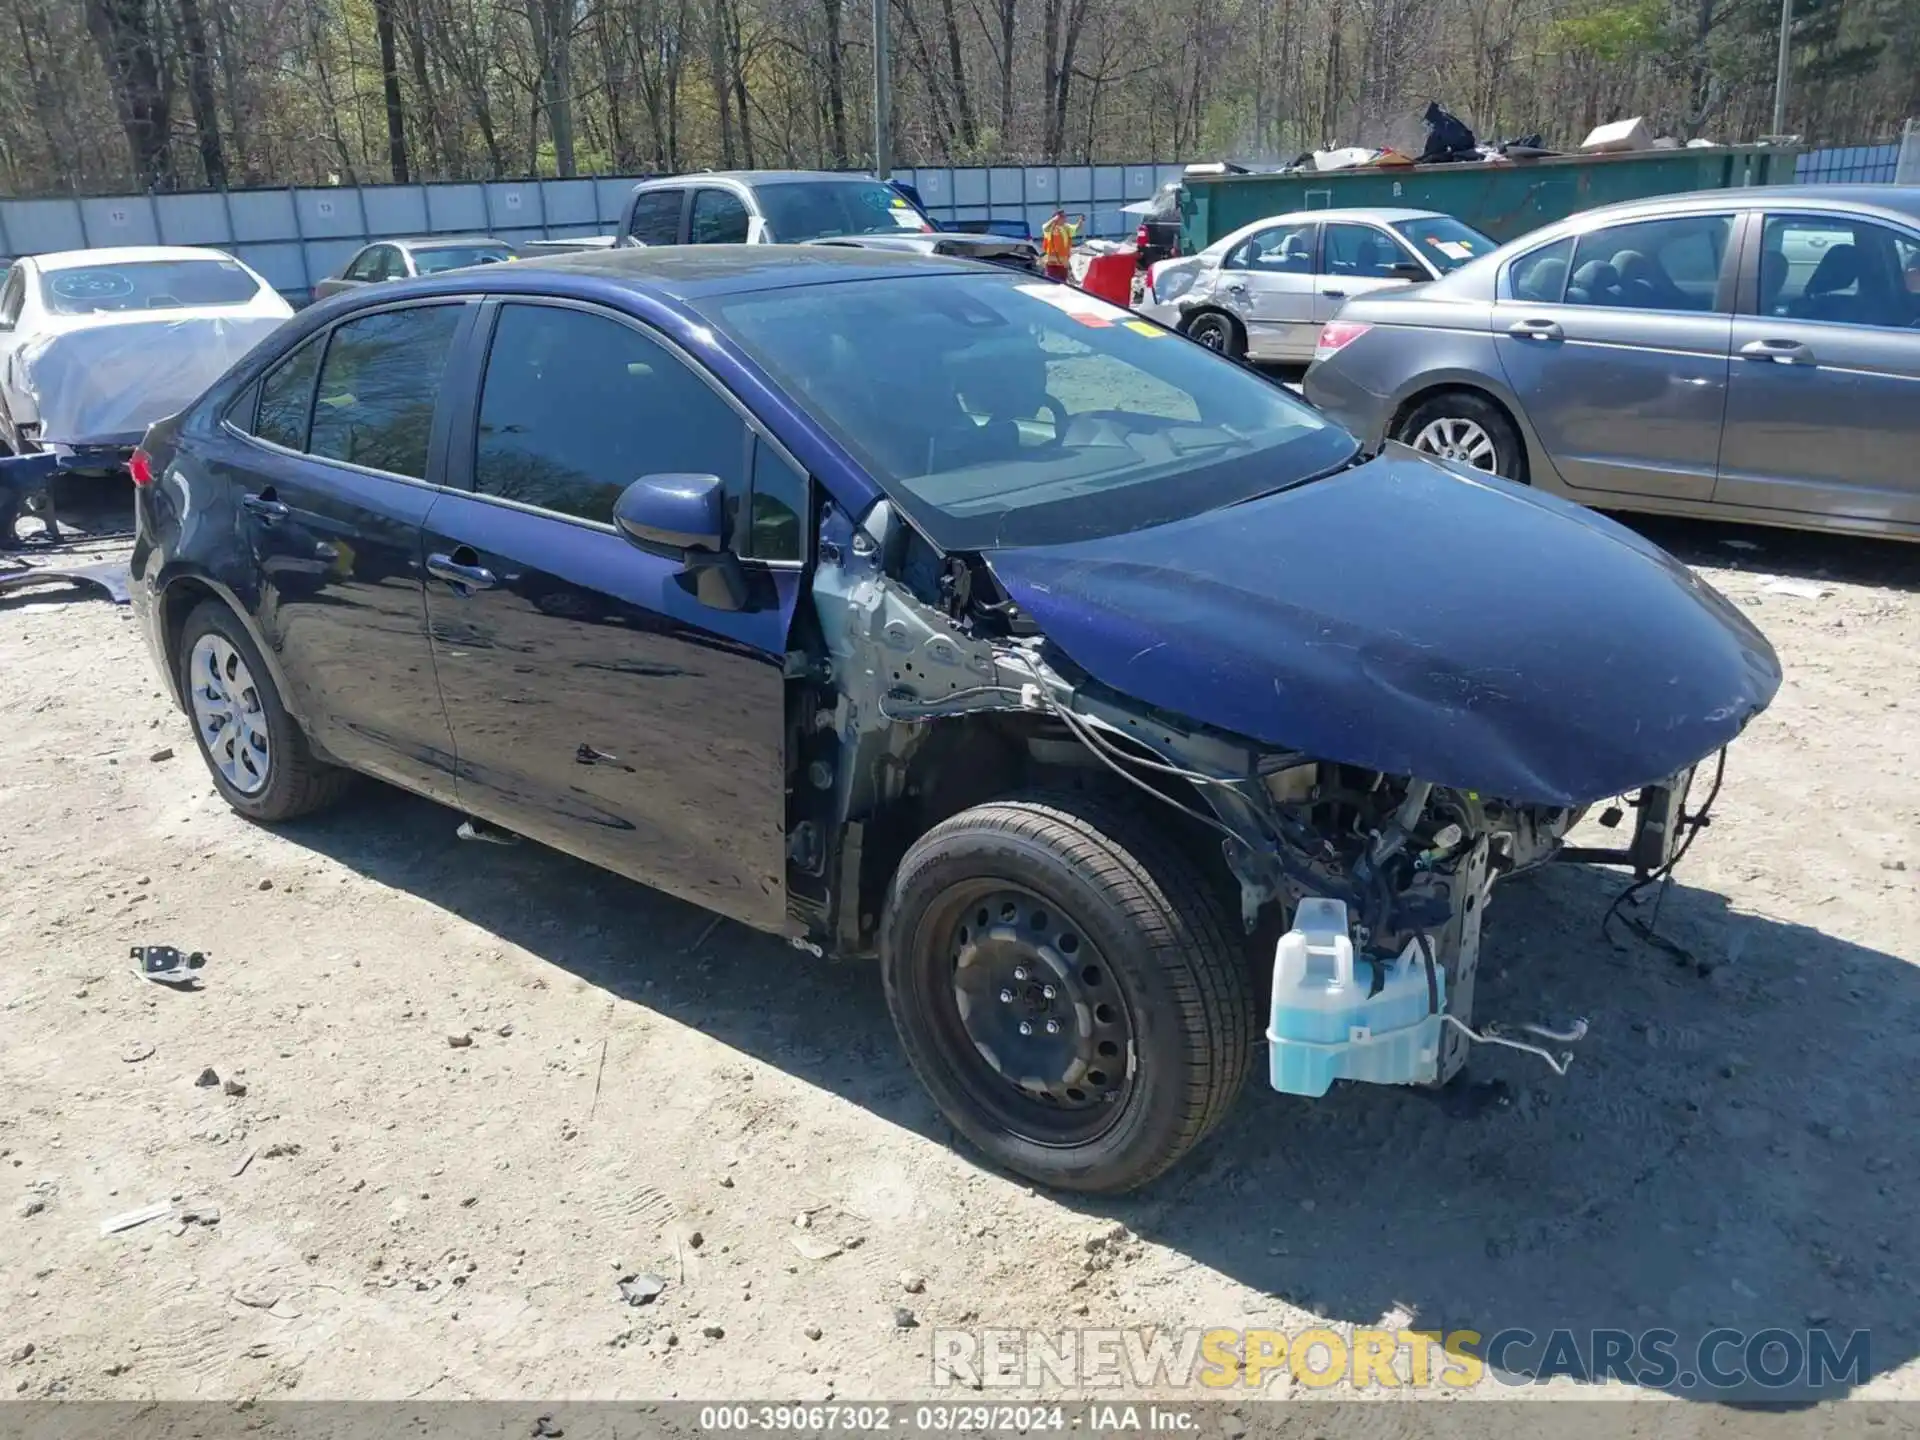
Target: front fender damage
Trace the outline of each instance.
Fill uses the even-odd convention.
[[[1306,896],[1340,899],[1348,907],[1355,953],[1392,958],[1414,943],[1444,972],[1445,1008],[1461,1025],[1446,1027],[1436,1080],[1446,1080],[1465,1062],[1484,901],[1496,878],[1550,860],[1581,812],[1574,808],[1507,806],[1468,792],[1336,764],[1196,723],[1104,687],[1037,635],[993,623],[990,606],[955,615],[952,592],[934,575],[908,576],[905,524],[881,501],[857,524],[831,508],[823,520],[813,591],[819,653],[794,660],[815,701],[804,715],[799,783],[808,814],[795,825],[794,862],[829,879],[827,900],[808,920],[822,946],[855,953],[867,950],[887,873],[876,865],[875,835],[889,814],[912,803],[916,757],[935,729],[988,720],[1017,725],[1032,756],[1057,764],[1063,757],[1093,778],[1213,842],[1220,866],[1237,888],[1246,932],[1282,926]]]

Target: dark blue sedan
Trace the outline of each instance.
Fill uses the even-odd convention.
[[[1144,1184],[1198,1142],[1231,1106],[1262,1024],[1258,953],[1296,914],[1345,915],[1352,973],[1407,978],[1414,964],[1420,1045],[1344,1028],[1309,1056],[1320,1075],[1437,1085],[1459,1070],[1468,1044],[1482,897],[1490,880],[1553,858],[1586,806],[1628,792],[1641,808],[1621,864],[1658,874],[1689,827],[1686,780],[1770,701],[1780,674],[1764,638],[1688,570],[1629,532],[1551,497],[1400,451],[1362,463],[1352,437],[1266,380],[1081,292],[968,262],[867,251],[767,246],[592,253],[373,287],[313,306],[146,442],[137,459],[136,600],[153,650],[228,804],[258,822],[282,822],[336,800],[362,771],[819,951],[877,956],[907,1054],[952,1123],[1001,1165],[1047,1184],[1104,1192]],[[1271,1025],[1302,1031],[1276,992]]]

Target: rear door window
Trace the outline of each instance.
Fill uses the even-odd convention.
[[[1759,278],[1759,313],[1767,316],[1899,329],[1920,326],[1920,238],[1878,223],[1845,216],[1772,215],[1765,222]]]
[[[1313,270],[1314,250],[1314,225],[1309,223],[1270,227],[1242,240],[1226,257],[1223,268],[1268,273],[1310,274]]]
[[[684,191],[678,188],[644,191],[635,197],[629,231],[630,238],[650,246],[678,244]]]
[[[306,448],[315,382],[325,342],[324,334],[310,339],[282,360],[262,381],[257,412],[251,433],[263,440],[296,451]]]
[[[739,414],[678,356],[634,328],[611,317],[559,306],[508,303],[501,307],[484,378],[474,457],[475,492],[606,525],[612,524],[613,505],[628,484],[648,474],[717,474],[726,486],[728,520],[732,527],[746,481],[747,429]],[[781,532],[770,520],[769,535]]]
[[[335,327],[320,371],[308,449],[313,455],[409,478],[426,479],[434,409],[450,348],[463,306],[435,305],[384,311],[349,320]]]
[[[1708,313],[1718,308],[1719,279],[1734,218],[1729,214],[1683,216],[1610,226],[1578,236],[1565,296],[1566,303],[1610,308]]]
[[[710,188],[696,191],[693,197],[688,240],[695,244],[731,244],[746,243],[749,235],[749,214],[745,203],[731,191]]]
[[[343,278],[356,281],[368,282],[380,279],[387,247],[383,246],[371,246],[360,252],[345,271]]]

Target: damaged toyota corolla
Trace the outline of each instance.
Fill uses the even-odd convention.
[[[1337,1080],[1439,1086],[1490,1031],[1471,1014],[1483,904],[1494,882],[1563,855],[1571,826],[1613,796],[1638,806],[1630,843],[1601,857],[1656,876],[1693,828],[1687,788],[1774,696],[1780,671],[1765,638],[1696,575],[1633,533],[1555,498],[1398,450],[1363,461],[1353,438],[1271,382],[1073,289],[942,258],[802,247],[684,247],[577,256],[403,283],[317,305],[148,439],[139,457],[135,603],[222,794],[244,816],[278,822],[336,798],[348,771],[368,771],[472,816],[465,833],[544,842],[823,953],[876,958],[907,1055],[945,1115],[996,1163],[1045,1184],[1094,1192],[1135,1188],[1171,1167],[1227,1113],[1265,1031],[1269,1083],[1316,1096]]]

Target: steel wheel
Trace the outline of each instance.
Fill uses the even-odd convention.
[[[258,795],[270,780],[272,755],[266,716],[259,691],[242,655],[224,636],[210,632],[201,635],[191,649],[188,669],[190,705],[193,719],[208,756],[227,783],[244,796]]]
[[[976,1091],[1009,1129],[1043,1145],[1083,1145],[1115,1124],[1133,1082],[1135,1040],[1130,1009],[1104,960],[1076,923],[1033,892],[1003,885],[972,885],[949,899],[933,922],[946,928],[952,965],[948,1007],[940,1017],[951,1061],[971,1072]]]
[[[1414,449],[1445,459],[1462,462],[1489,473],[1501,473],[1497,448],[1494,440],[1480,424],[1464,417],[1450,416],[1435,419],[1418,431],[1413,442]]]

